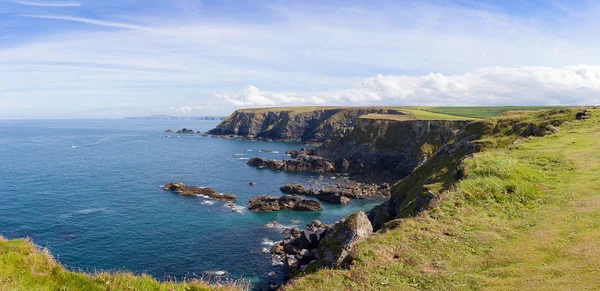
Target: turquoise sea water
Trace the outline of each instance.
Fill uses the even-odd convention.
[[[244,206],[252,197],[262,194],[281,195],[279,187],[287,183],[306,181],[316,174],[278,172],[250,167],[245,164],[249,157],[288,158],[284,153],[287,149],[304,147],[300,144],[230,140],[189,135],[165,134],[164,129],[178,130],[184,127],[205,131],[215,127],[218,121],[172,120],[54,120],[50,121],[0,121],[0,234],[8,238],[30,237],[37,244],[48,248],[59,261],[72,269],[88,271],[101,270],[123,270],[149,274],[159,279],[197,274],[207,270],[226,270],[232,278],[242,277],[255,283],[255,288],[261,288],[271,280],[281,280],[281,266],[272,266],[270,255],[262,252],[269,242],[282,239],[281,230],[264,228],[265,223],[275,220],[282,224],[303,226],[314,218],[330,223],[358,210],[368,210],[378,201],[357,201],[345,206],[324,204],[324,210],[319,212],[282,211],[274,213],[233,212],[221,201],[186,197],[162,190],[160,186],[173,181],[213,188],[219,192],[237,194],[237,205]],[[270,149],[274,153],[260,153],[259,149]],[[255,186],[248,186],[249,181],[257,182]],[[271,271],[278,273],[269,277]]]

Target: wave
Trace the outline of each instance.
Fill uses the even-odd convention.
[[[112,211],[105,208],[90,208],[86,209],[80,210],[70,213],[61,214],[59,217],[65,219],[72,217],[74,215],[87,215],[100,212],[107,213],[112,212]]]

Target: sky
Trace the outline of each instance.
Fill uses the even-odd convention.
[[[596,1],[473,1],[469,0],[451,1],[249,1],[127,0],[0,0],[0,119],[59,118],[113,118],[160,114],[184,116],[227,115],[237,108],[276,106],[323,105],[455,105],[600,105],[600,3]]]

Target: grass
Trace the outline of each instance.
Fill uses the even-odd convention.
[[[0,236],[0,290],[23,290],[50,291],[59,290],[63,291],[74,290],[151,290],[180,291],[237,290],[248,289],[244,282],[234,283],[225,283],[220,286],[210,285],[200,280],[191,280],[183,282],[159,282],[146,275],[139,276],[124,272],[86,274],[84,273],[68,271],[54,260],[47,250],[39,248],[28,240],[24,239],[6,240]]]
[[[464,117],[468,117],[476,119],[479,118],[489,118],[497,116],[507,111],[534,110],[557,108],[557,106],[461,106],[459,107],[430,107],[424,109],[430,112],[443,114]]]
[[[589,120],[563,122],[558,133],[535,137],[522,135],[527,131],[515,123],[511,130],[504,122],[515,114],[492,120],[485,136],[485,150],[461,162],[463,178],[441,193],[426,210],[415,217],[394,220],[388,223],[388,229],[373,236],[357,248],[354,264],[349,270],[321,270],[301,277],[289,284],[287,290],[600,290],[600,200],[600,113],[596,110]],[[558,119],[564,114],[572,114],[574,110],[528,113],[542,124]],[[522,116],[524,123],[533,122],[533,117]],[[510,143],[506,143],[508,134],[513,137]]]

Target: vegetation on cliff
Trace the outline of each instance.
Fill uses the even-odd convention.
[[[24,239],[6,240],[0,236],[0,290],[36,290],[40,291],[49,290],[138,290],[178,290],[185,291],[232,290],[248,289],[244,284],[224,283],[219,286],[211,285],[200,280],[192,280],[181,282],[159,282],[147,275],[138,276],[130,273],[120,272],[109,273],[105,272],[90,274],[69,271],[54,260],[47,250],[41,249],[28,240]]]
[[[298,277],[286,286],[285,290],[409,290],[436,289],[441,290],[490,289],[498,290],[599,289],[600,283],[596,279],[598,274],[600,223],[598,219],[600,212],[600,117],[598,111],[588,109],[583,120],[574,120],[577,112],[583,109],[570,108],[539,111],[510,112],[493,119],[474,122],[462,132],[459,137],[438,150],[432,158],[394,186],[389,204],[395,204],[388,222],[382,223],[380,231],[355,247],[353,265],[347,270],[332,270],[324,269]],[[422,203],[422,209],[417,209],[417,202],[431,199],[430,203]]]

